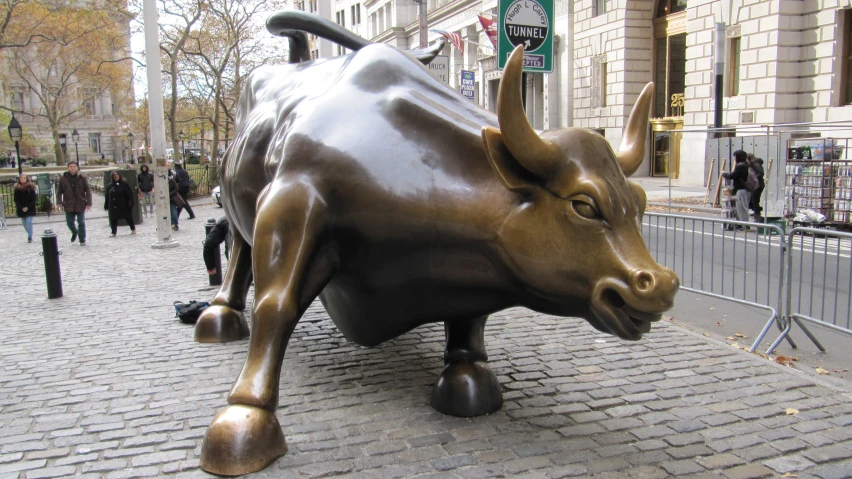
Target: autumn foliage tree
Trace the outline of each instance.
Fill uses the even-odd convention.
[[[6,105],[1,108],[16,114],[43,119],[51,129],[57,160],[64,160],[64,153],[60,145],[59,130],[84,115],[87,102],[108,92],[117,106],[131,101],[132,88],[128,81],[130,74],[129,31],[126,27],[130,14],[122,8],[122,2],[107,0],[91,0],[85,4],[54,0],[37,1],[17,2],[15,14],[19,22],[7,24],[2,39],[8,47],[0,49],[5,58],[7,68],[4,81],[7,87],[23,88],[32,96],[38,99],[38,106],[25,110]]]

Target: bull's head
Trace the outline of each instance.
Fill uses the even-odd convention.
[[[647,250],[640,230],[646,199],[643,189],[625,178],[638,170],[643,158],[653,86],[648,84],[639,97],[630,116],[619,151],[615,152],[603,137],[589,130],[576,128],[551,129],[538,136],[526,120],[520,94],[524,47],[518,46],[508,60],[500,85],[497,105],[500,130],[485,126],[482,134],[489,162],[505,187],[518,195],[516,205],[500,227],[499,240],[510,268],[529,291],[530,307],[553,314],[583,316],[597,329],[627,339],[640,339],[672,304],[680,283],[674,272],[656,263]]]

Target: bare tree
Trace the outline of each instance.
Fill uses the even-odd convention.
[[[168,19],[160,23],[161,52],[165,58],[166,71],[170,85],[170,98],[166,116],[169,124],[174,153],[180,151],[177,125],[178,103],[180,95],[178,84],[181,59],[185,53],[185,46],[192,33],[192,29],[198,24],[206,8],[205,0],[160,0],[160,10]]]
[[[126,80],[129,76],[130,63],[128,31],[121,26],[129,19],[127,11],[106,0],[94,0],[89,6],[79,7],[56,1],[26,2],[26,16],[19,9],[18,16],[29,18],[32,29],[14,36],[11,28],[6,31],[7,47],[0,50],[5,54],[9,70],[7,88],[19,88],[38,99],[39,106],[25,111],[23,105],[0,106],[5,110],[24,116],[45,119],[51,129],[57,161],[66,158],[59,142],[59,128],[91,111],[95,100],[106,93],[110,94],[117,104],[127,102],[129,90]]]

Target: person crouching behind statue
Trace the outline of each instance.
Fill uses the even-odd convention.
[[[17,216],[21,218],[22,224],[28,236],[28,243],[32,243],[33,231],[33,218],[36,214],[36,208],[37,194],[34,185],[28,181],[27,175],[21,174],[14,188],[14,200],[17,212]]]
[[[205,238],[203,245],[203,257],[208,274],[213,275],[217,273],[215,260],[218,246],[225,242],[229,233],[229,221],[223,216],[218,221]],[[227,255],[227,244],[226,246],[226,257]]]
[[[131,230],[131,234],[136,234],[136,231],[132,213],[133,209],[134,199],[133,193],[129,185],[120,175],[118,171],[113,171],[111,175],[111,183],[106,187],[104,209],[108,211],[109,222],[111,229],[110,237],[115,237],[117,233],[118,219],[125,219]]]
[[[169,176],[168,182],[169,190],[171,221],[172,230],[177,231],[179,230],[178,217],[179,208],[183,208],[186,204],[178,190],[178,186],[173,176]]]

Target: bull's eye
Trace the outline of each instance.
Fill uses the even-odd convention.
[[[578,200],[574,200],[572,203],[574,209],[577,214],[582,217],[588,219],[599,219],[600,215],[594,206],[586,202]]]

